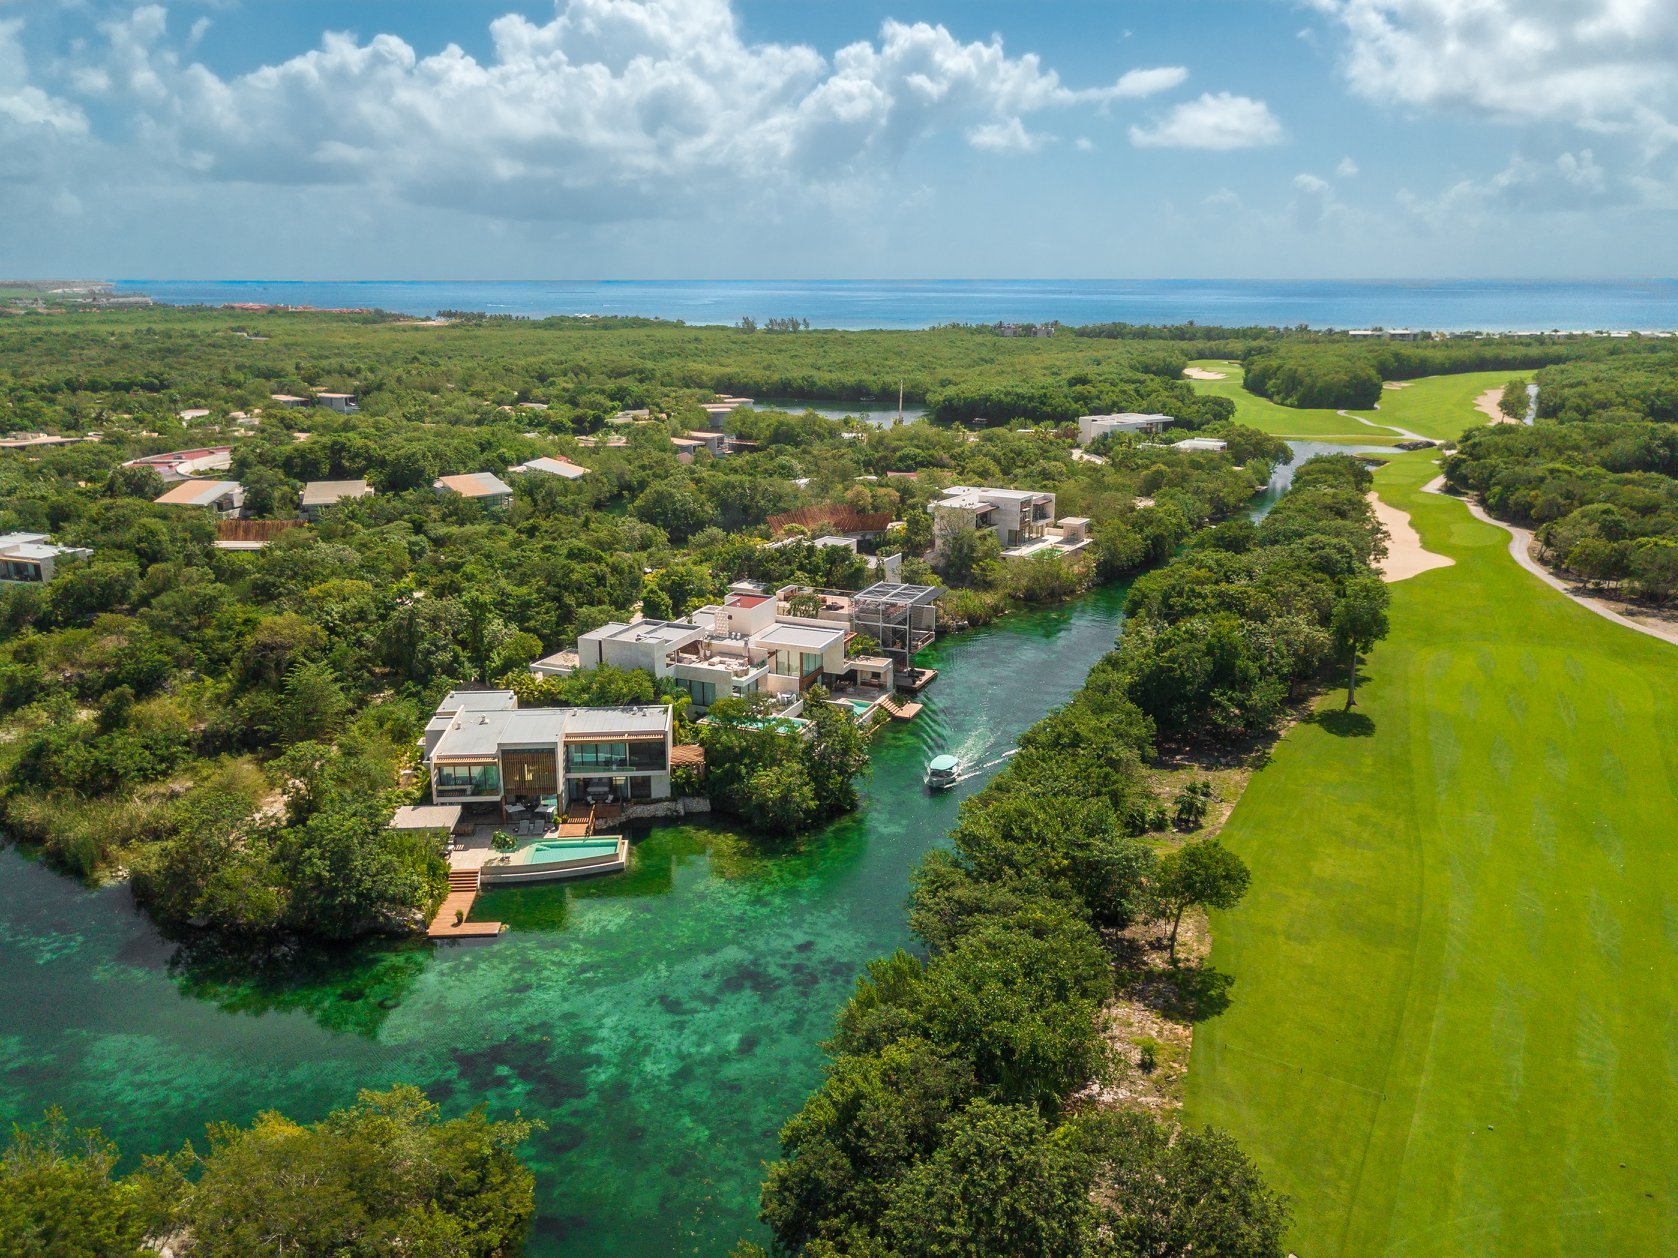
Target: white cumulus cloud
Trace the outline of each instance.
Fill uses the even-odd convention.
[[[940,25],[886,21],[876,39],[847,45],[826,56],[807,45],[747,42],[728,0],[557,0],[553,18],[544,23],[509,14],[489,24],[493,53],[481,60],[452,45],[426,56],[395,35],[327,34],[317,49],[228,78],[191,58],[198,32],[171,43],[166,9],[151,3],[104,27],[105,45],[71,69],[79,88],[125,106],[151,152],[205,178],[258,184],[372,186],[411,203],[532,219],[604,220],[636,213],[678,212],[697,198],[777,183],[837,188],[898,160],[913,144],[940,133],[960,136],[980,152],[1030,152],[1045,141],[1026,120],[1045,111],[1105,106],[1175,88],[1187,75],[1181,67],[1135,68],[1107,85],[1071,87],[1033,54],[1009,55],[1000,39],[964,43]]]
[[[75,104],[51,95],[30,82],[29,70],[20,41],[23,24],[21,19],[0,20],[0,126],[19,131],[26,128],[48,128],[62,136],[80,136],[88,131],[86,115]]]
[[[1657,132],[1670,126],[1666,116],[1678,85],[1678,4],[1671,0],[1309,0],[1340,27],[1346,39],[1345,76],[1354,91],[1373,100],[1432,108],[1459,108],[1509,121],[1556,121]]]
[[[982,124],[971,129],[968,134],[969,141],[974,148],[994,152],[1033,152],[1040,148],[1044,137],[1028,132],[1019,118],[1015,117],[1001,122]]]
[[[1132,126],[1129,133],[1132,143],[1140,147],[1180,148],[1210,150],[1233,150],[1276,145],[1284,139],[1284,129],[1263,101],[1225,92],[1204,94],[1197,99],[1179,104],[1162,117],[1149,124]]]

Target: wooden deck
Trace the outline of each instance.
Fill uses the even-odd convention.
[[[896,680],[897,689],[910,693],[918,693],[932,683],[938,675],[937,670],[914,668],[900,671]]]
[[[906,699],[893,693],[883,698],[881,705],[895,720],[908,721],[913,720],[922,710],[924,706],[920,703]]]
[[[426,932],[430,939],[494,938],[505,928],[501,922],[472,922],[469,915],[480,890],[478,869],[451,869],[449,880],[450,890]],[[456,923],[456,913],[461,919]]]

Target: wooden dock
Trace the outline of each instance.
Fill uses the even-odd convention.
[[[894,719],[902,721],[910,721],[921,712],[923,704],[906,699],[896,694],[889,694],[882,699],[881,705],[890,715]]]
[[[936,669],[911,668],[900,670],[896,678],[896,689],[911,694],[917,694],[933,682],[939,676]]]
[[[436,939],[494,938],[505,929],[501,922],[475,922],[468,919],[480,889],[479,870],[475,869],[451,869],[449,876],[449,891],[427,931],[428,938]]]

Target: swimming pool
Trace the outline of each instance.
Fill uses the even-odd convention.
[[[554,840],[538,842],[513,854],[517,864],[542,864],[610,856],[616,853],[618,848],[618,838],[578,840]]]

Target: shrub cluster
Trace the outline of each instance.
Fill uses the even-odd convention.
[[[1459,490],[1476,492],[1492,514],[1534,527],[1547,557],[1563,570],[1593,584],[1616,586],[1629,595],[1664,604],[1678,597],[1678,424],[1601,419],[1590,422],[1539,423],[1534,426],[1502,425],[1470,432],[1444,461],[1448,482]]]
[[[1345,610],[1355,599],[1372,598],[1385,605],[1385,593],[1371,573],[1371,563],[1384,553],[1384,539],[1365,496],[1372,480],[1368,468],[1349,455],[1312,458],[1297,470],[1292,487],[1260,525],[1234,519],[1196,535],[1182,556],[1136,579],[1127,602],[1128,619],[1117,657],[1127,696],[1150,720],[1160,737],[1176,740],[1206,734],[1226,739],[1272,729],[1301,685],[1320,674],[1325,664],[1349,648],[1339,634]]]
[[[387,1092],[361,1092],[356,1104],[305,1127],[273,1112],[261,1114],[248,1128],[214,1124],[202,1153],[189,1144],[171,1157],[148,1157],[137,1170],[117,1175],[118,1149],[96,1130],[73,1130],[56,1110],[31,1127],[17,1127],[0,1155],[0,1252],[22,1255],[93,1255],[132,1258],[163,1251],[189,1258],[241,1258],[253,1254],[330,1254],[350,1258],[377,1258],[398,1253],[490,1258],[520,1252],[534,1208],[534,1176],[518,1159],[518,1149],[537,1125],[524,1120],[492,1121],[480,1110],[449,1121],[414,1087],[398,1086]]]

